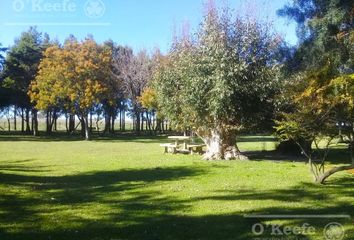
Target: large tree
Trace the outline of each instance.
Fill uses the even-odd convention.
[[[105,47],[98,45],[93,39],[89,38],[79,43],[75,38],[69,38],[66,42],[63,48],[56,46],[49,47],[44,53],[44,57],[39,66],[39,72],[36,78],[32,83],[30,93],[31,99],[38,109],[47,109],[50,107],[63,104],[68,111],[77,115],[81,122],[84,136],[86,140],[90,140],[89,119],[88,117],[90,109],[102,99],[106,95],[108,90],[107,85],[111,72],[111,51]]]
[[[196,132],[203,140],[207,146],[207,151],[204,159],[245,159],[246,157],[240,153],[236,143],[236,135],[240,130],[257,122],[262,119],[268,106],[272,104],[273,91],[278,78],[278,62],[276,57],[281,39],[273,32],[270,24],[261,22],[253,18],[247,18],[237,17],[235,21],[231,20],[228,9],[223,9],[223,15],[211,4],[198,32],[193,35],[185,34],[174,42],[167,60],[163,61],[155,74],[155,87],[160,108],[165,116],[178,128],[182,130],[190,129]]]
[[[25,109],[26,121],[26,132],[30,132],[30,112],[32,112],[32,130],[34,135],[36,135],[38,130],[37,111],[30,102],[30,100],[27,95],[31,81],[33,81],[38,71],[38,66],[42,56],[43,46],[43,39],[42,34],[37,31],[36,28],[31,28],[27,31],[22,33],[19,39],[15,39],[15,44],[11,47],[7,53],[5,61],[4,73],[3,73],[5,84],[8,88],[11,88],[18,97],[16,102],[12,103],[17,106]]]

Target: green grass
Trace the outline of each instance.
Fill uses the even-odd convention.
[[[164,137],[137,137],[125,136],[114,138],[103,138],[90,142],[81,141],[76,137],[45,137],[37,138],[0,134],[0,239],[171,239],[251,239],[257,237],[252,234],[252,225],[256,223],[279,224],[283,227],[288,226],[302,226],[306,221],[316,228],[315,235],[301,236],[302,239],[323,239],[323,228],[327,223],[335,221],[343,224],[346,231],[346,239],[354,239],[353,219],[294,219],[276,220],[243,218],[248,214],[348,214],[354,217],[354,175],[346,172],[340,173],[329,179],[328,185],[320,186],[313,184],[306,164],[298,159],[284,159],[271,153],[276,143],[271,137],[241,137],[239,147],[244,151],[252,151],[250,161],[203,161],[200,156],[176,155],[163,155],[158,143],[166,141]],[[340,149],[336,149],[329,158],[333,163],[345,161],[345,152]],[[268,230],[260,237],[272,236]],[[286,239],[300,239],[289,235]]]

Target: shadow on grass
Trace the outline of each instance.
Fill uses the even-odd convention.
[[[278,152],[279,151],[272,150],[274,151],[245,151],[244,154],[249,157],[250,161],[264,161],[264,160],[276,162],[300,162],[307,163],[308,159],[304,156],[285,155]],[[335,148],[331,149],[328,155],[326,163],[331,164],[351,164],[350,153],[347,148]]]
[[[154,190],[146,189],[147,185],[187,179],[208,174],[207,168],[170,167],[168,168],[126,169],[114,171],[95,172],[75,175],[61,176],[48,176],[24,175],[17,173],[0,173],[0,183],[10,189],[19,188],[26,188],[31,190],[26,195],[19,192],[2,192],[0,200],[0,239],[113,239],[168,239],[172,240],[187,239],[250,239],[255,237],[252,233],[252,225],[256,223],[268,224],[265,219],[243,217],[248,214],[347,214],[354,215],[352,202],[338,201],[336,197],[353,196],[353,179],[337,179],[329,182],[328,186],[321,186],[305,183],[300,184],[288,189],[275,189],[266,191],[250,189],[239,191],[219,191],[203,198],[174,197],[156,189]],[[275,206],[262,208],[244,212],[231,212],[227,214],[210,214],[191,216],[190,211],[195,203],[205,201],[215,201],[215,205],[223,201],[266,201],[268,200],[285,202],[292,201],[304,201],[317,203],[314,208],[295,207],[286,209]],[[89,205],[93,211],[96,204],[103,205],[113,209],[94,219],[85,217],[80,214],[71,213],[64,215],[66,224],[56,222],[55,217],[61,210],[78,209]],[[310,223],[320,229],[329,221],[317,220]],[[302,235],[298,236],[289,235],[287,239],[314,239]],[[298,225],[304,223],[299,220],[295,220],[291,223]],[[263,237],[272,237],[268,229]],[[53,214],[53,219],[44,218],[49,214]],[[353,234],[353,229],[349,229],[349,234]]]
[[[253,135],[244,135],[242,136],[238,136],[237,138],[237,142],[241,143],[248,142],[277,142],[279,141],[276,137],[272,136]]]
[[[4,161],[0,161],[0,171],[17,172],[34,172],[32,173],[39,172],[47,172],[49,171],[44,169],[50,166],[32,166],[24,165],[22,164],[28,163],[34,161],[34,159],[24,159],[26,160],[22,160]]]

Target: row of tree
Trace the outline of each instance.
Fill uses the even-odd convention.
[[[166,126],[164,121],[156,118],[155,111],[143,107],[139,100],[141,95],[151,78],[154,65],[154,58],[159,54],[157,50],[152,58],[145,50],[134,54],[131,48],[118,45],[112,41],[107,41],[102,44],[97,44],[91,36],[80,42],[72,35],[62,45],[57,41],[52,41],[47,34],[41,34],[35,28],[31,28],[26,32],[24,32],[11,48],[6,51],[6,57],[1,59],[1,91],[0,108],[5,115],[12,113],[15,129],[17,116],[21,117],[21,131],[38,135],[38,111],[45,113],[47,133],[51,133],[56,127],[57,119],[61,116],[66,116],[66,127],[68,132],[73,133],[78,125],[74,122],[77,118],[83,135],[88,140],[93,127],[92,115],[96,120],[96,124],[104,118],[105,127],[102,133],[113,133],[117,117],[119,117],[119,130],[125,130],[126,113],[133,119],[133,127],[138,133],[145,128],[150,131],[163,131]],[[10,130],[10,119],[8,115],[8,124]]]
[[[68,119],[68,132],[75,129],[75,115],[79,118],[85,138],[90,139],[89,114],[104,114],[105,132],[113,132],[116,115],[125,116],[124,110],[129,109],[134,120],[136,131],[141,131],[143,121],[149,129],[162,129],[164,122],[160,119],[168,119],[175,130],[196,132],[207,145],[206,159],[245,159],[237,147],[236,136],[245,130],[268,129],[275,127],[277,135],[286,142],[295,143],[309,160],[310,166],[316,181],[322,183],[334,172],[354,168],[354,61],[354,6],[351,0],[296,0],[279,11],[279,15],[295,20],[298,24],[299,45],[289,49],[271,24],[251,15],[245,16],[235,16],[227,6],[220,10],[210,1],[205,15],[197,31],[192,33],[184,30],[182,35],[175,37],[169,52],[163,56],[158,50],[150,57],[144,50],[135,55],[130,48],[117,45],[111,40],[99,45],[90,37],[81,42],[70,36],[63,45],[49,39],[47,35],[43,36],[32,28],[21,36],[7,53],[2,72],[2,85],[1,104],[21,109],[22,122],[26,123],[26,131],[37,132],[37,110],[46,112],[49,133],[58,116],[65,114]],[[344,140],[349,142],[352,164],[333,168],[325,172],[325,162],[332,141],[338,138],[338,127]],[[32,117],[32,126],[30,126],[30,113]]]

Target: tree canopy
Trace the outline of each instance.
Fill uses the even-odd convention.
[[[190,129],[196,132],[204,141],[208,148],[205,159],[227,159],[244,158],[238,149],[236,143],[236,133],[243,128],[256,122],[264,116],[264,110],[269,108],[272,103],[272,98],[278,78],[279,66],[277,59],[278,50],[282,40],[277,34],[272,31],[271,24],[259,22],[255,19],[238,17],[233,21],[228,9],[218,10],[215,6],[210,6],[199,29],[195,34],[183,36],[175,41],[167,58],[162,60],[155,75],[155,85],[159,107],[165,116],[178,128],[184,130]]]

